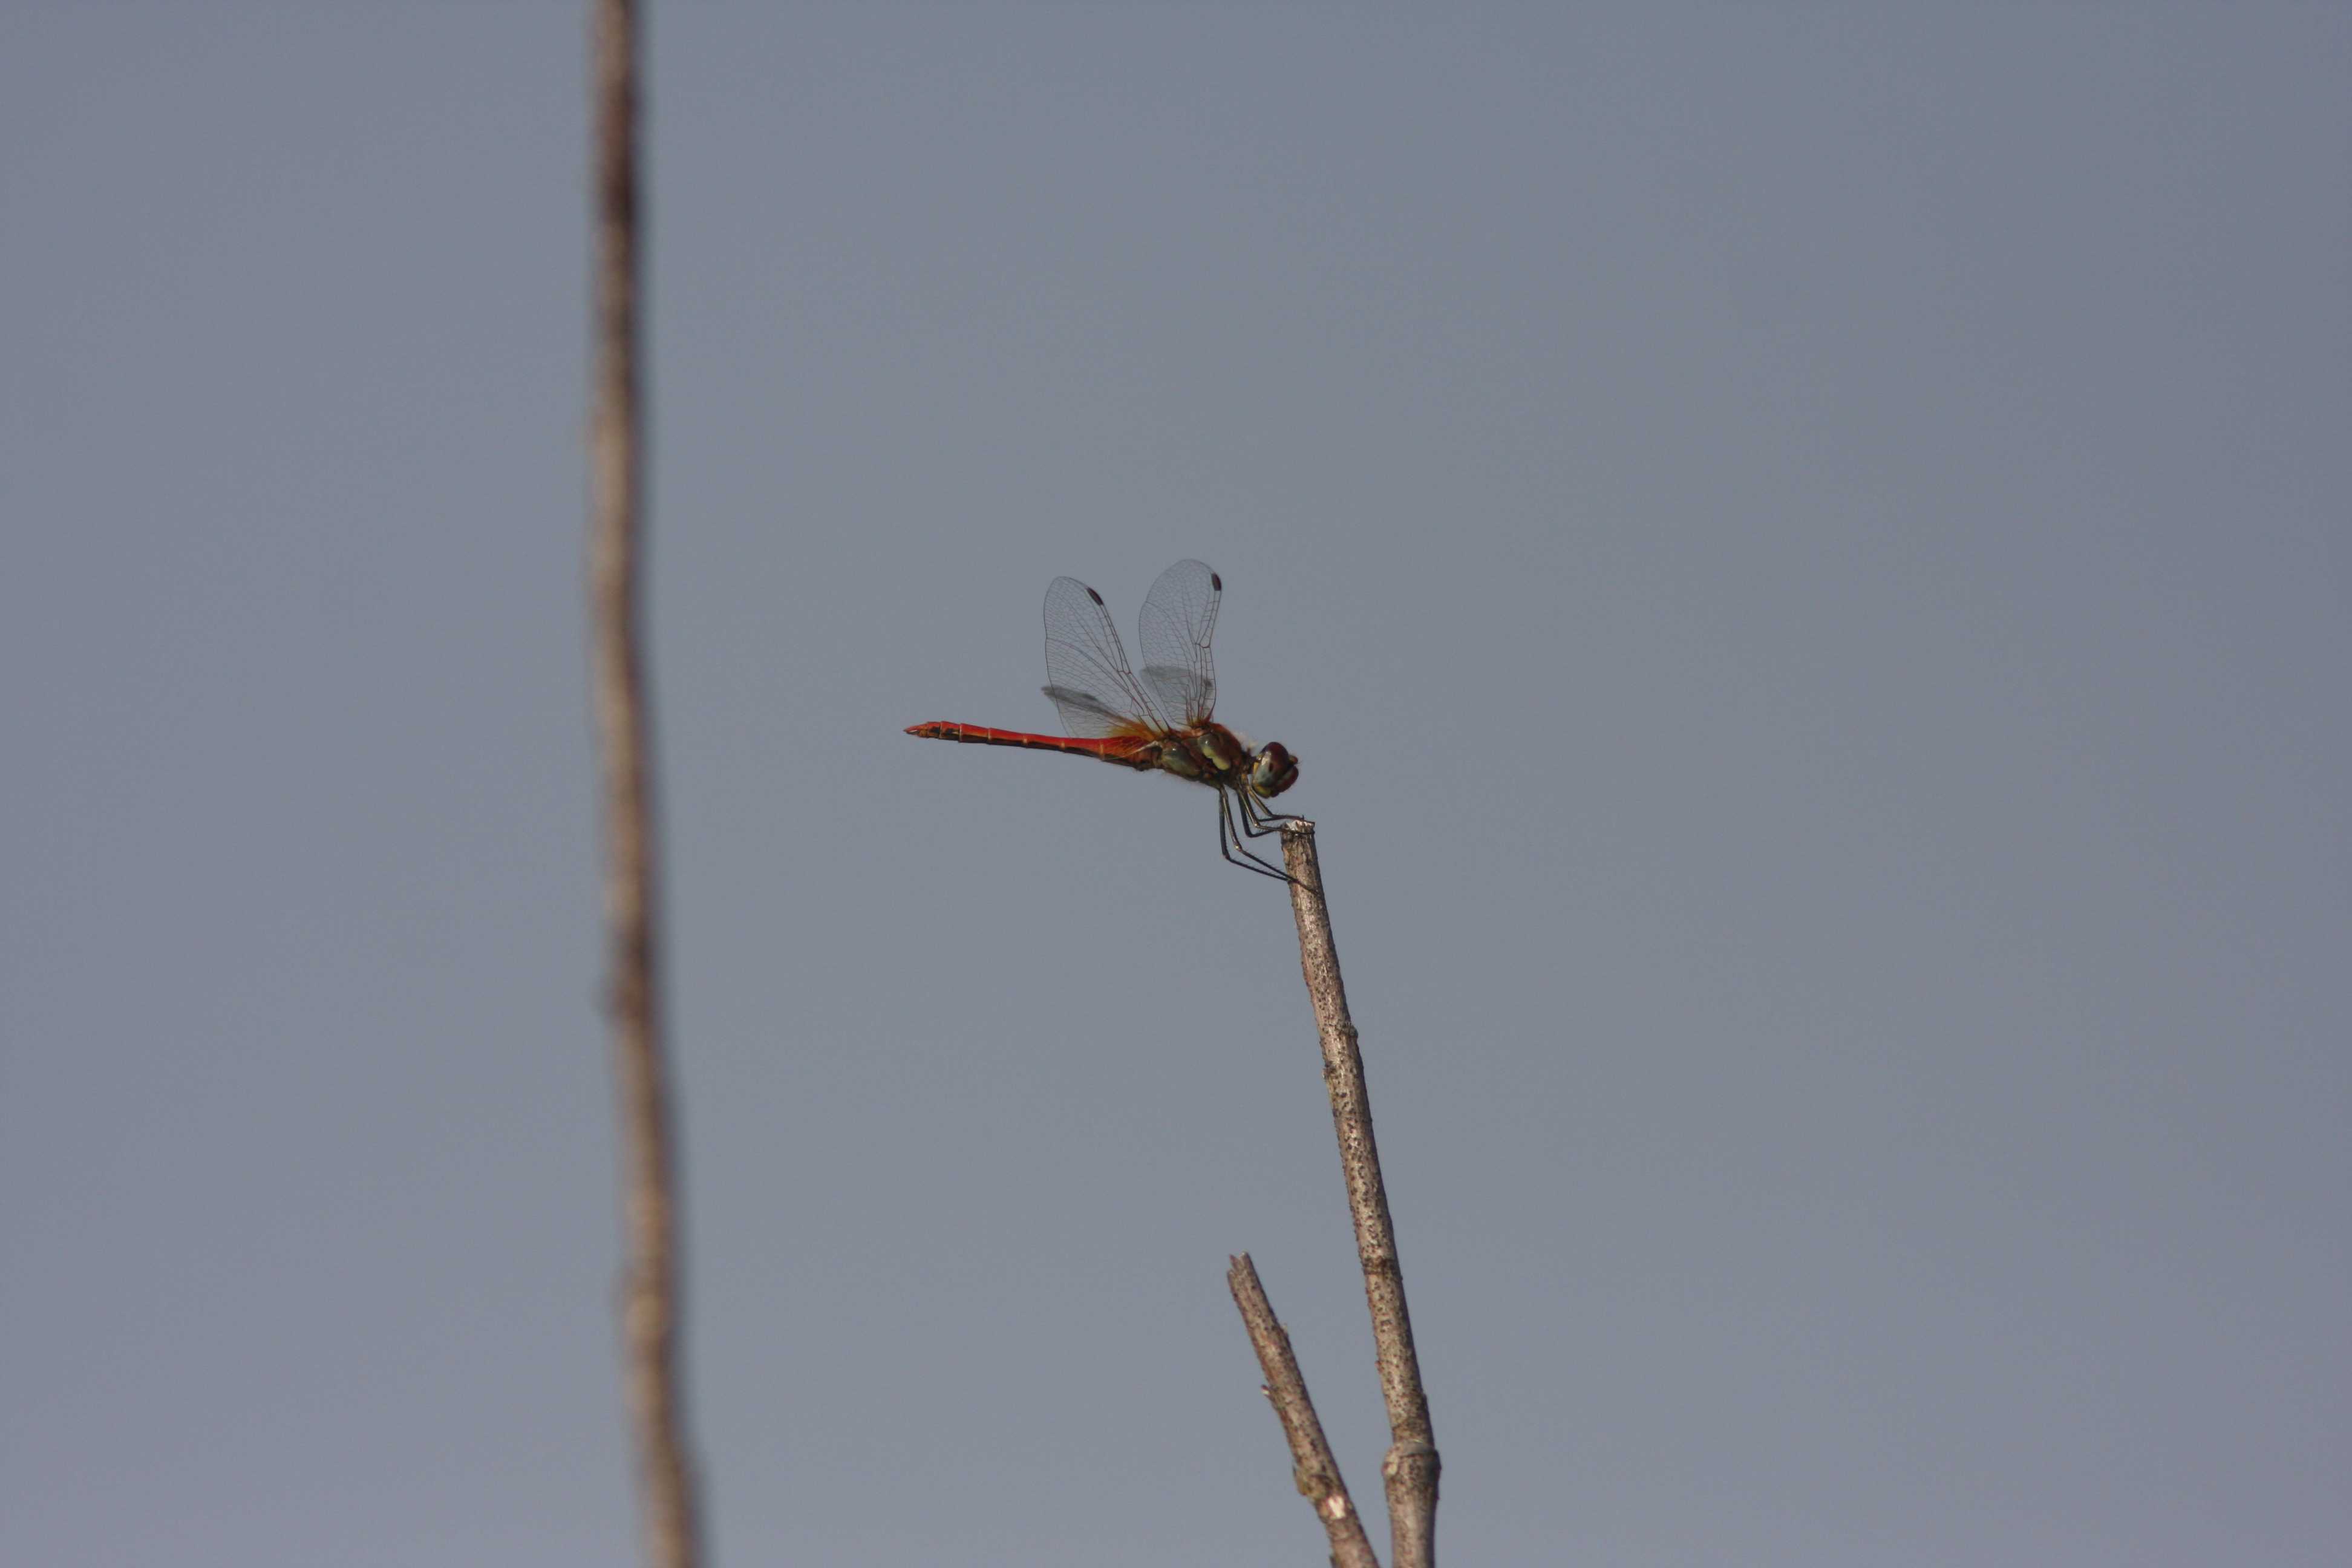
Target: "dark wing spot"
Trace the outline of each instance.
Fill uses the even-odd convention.
[[[1092,600],[1098,605],[1102,605],[1104,602],[1099,594],[1089,586],[1086,590]]]

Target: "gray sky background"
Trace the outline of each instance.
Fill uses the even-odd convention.
[[[1083,576],[1128,626],[1153,574],[1189,554],[1223,571],[1223,716],[1299,752],[1364,1045],[1441,1449],[1447,1560],[1500,1564],[2317,1563],[2352,1560],[2352,861],[2344,692],[2352,621],[2352,14],[2335,6],[1481,10],[667,6],[651,38],[656,649],[690,1226],[695,1421],[721,1563],[1277,1564],[1321,1560],[1221,1276],[1229,1251],[1255,1253],[1360,1499],[1377,1514],[1383,1426],[1310,1021],[1282,893],[1219,862],[1205,792],[1069,760],[908,740],[921,719],[1046,728],[1037,608],[1052,576]],[[38,5],[0,11],[0,656],[9,672],[0,974],[0,1559],[13,1564],[625,1564],[636,1551],[614,1356],[614,1153],[601,1021],[583,626],[584,32],[576,6]]]

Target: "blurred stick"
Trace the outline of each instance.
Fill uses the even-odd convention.
[[[1328,1089],[1375,1338],[1377,1363],[1392,1438],[1381,1468],[1391,1520],[1393,1568],[1433,1568],[1433,1536],[1440,1465],[1417,1362],[1387,1199],[1377,1151],[1357,1032],[1349,1018],[1325,902],[1312,822],[1286,822],[1282,837],[1305,978],[1316,1016]]]
[[[602,804],[606,846],[605,903],[614,1061],[625,1157],[625,1222],[626,1253],[622,1295],[627,1401],[633,1425],[647,1561],[660,1568],[692,1568],[698,1556],[698,1508],[685,1436],[679,1372],[678,1217],[657,960],[658,867],[651,770],[651,726],[642,654],[643,425],[638,344],[639,247],[636,139],[638,23],[633,0],[594,0],[593,50],[596,228],[593,397],[590,436],[593,489],[590,547],[594,701],[601,737]]]
[[[1380,1568],[1359,1514],[1350,1499],[1300,1373],[1286,1334],[1274,1314],[1248,1255],[1230,1258],[1228,1283],[1267,1380],[1264,1390],[1278,1415],[1292,1453],[1296,1489],[1309,1500],[1328,1534],[1334,1568]]]

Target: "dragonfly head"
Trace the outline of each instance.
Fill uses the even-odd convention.
[[[1256,752],[1252,762],[1249,775],[1249,784],[1253,793],[1264,797],[1278,796],[1297,782],[1298,771],[1298,760],[1279,742],[1269,742]]]

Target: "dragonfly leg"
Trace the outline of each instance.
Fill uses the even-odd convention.
[[[1242,817],[1250,837],[1262,837],[1280,830],[1275,825],[1283,822],[1304,820],[1300,817],[1274,811],[1246,790],[1236,790],[1240,802]]]
[[[1235,829],[1232,805],[1225,789],[1220,786],[1217,791],[1219,802],[1220,852],[1228,862],[1257,873],[1292,883],[1295,879],[1248,849],[1243,843],[1241,834]],[[1242,812],[1245,820],[1248,807],[1244,805]],[[1235,858],[1236,850],[1242,858]]]

